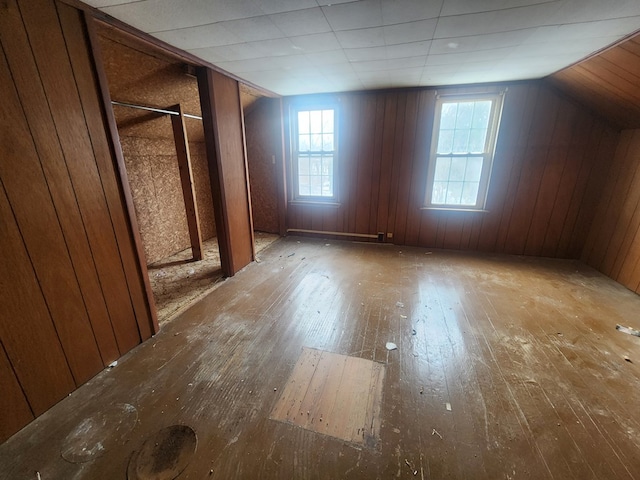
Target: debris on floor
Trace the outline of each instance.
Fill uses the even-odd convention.
[[[633,363],[631,359],[626,355],[623,356],[624,360],[630,363]]]
[[[118,362],[117,360],[112,362],[108,365],[108,368],[115,368],[113,367],[117,366]]]
[[[415,336],[417,333],[418,332],[414,329],[412,329],[412,336]]]
[[[291,257],[295,255],[295,251],[294,253],[292,253],[288,255],[287,256],[287,257]]]
[[[417,475],[418,472],[412,464],[406,459],[405,458],[405,463],[410,469],[414,476]]]
[[[400,317],[404,319],[409,318],[405,315],[400,315]]]
[[[399,301],[397,302],[396,303],[396,307],[403,308],[404,308],[404,303]]]
[[[635,336],[640,337],[640,330],[633,329],[633,328],[617,324],[616,329],[623,333],[627,333],[627,334]]]
[[[396,344],[392,342],[387,342],[386,345],[386,349],[390,351],[395,350],[398,348]]]
[[[435,435],[439,436],[442,440],[443,439],[442,435],[435,429],[433,429],[432,432],[432,436]]]
[[[446,410],[448,411],[452,411],[452,408],[450,403],[448,402],[446,403],[445,404]]]

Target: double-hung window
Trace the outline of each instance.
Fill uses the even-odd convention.
[[[335,178],[337,153],[336,146],[336,109],[327,107],[315,109],[298,109],[293,111],[292,120],[293,179],[294,183],[293,188],[295,199],[314,201],[330,201],[336,198],[337,187]]]
[[[424,206],[434,208],[469,210],[484,210],[502,104],[502,94],[474,95],[441,96],[437,99],[429,162],[428,177]]]

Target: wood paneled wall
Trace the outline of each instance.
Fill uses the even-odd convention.
[[[250,183],[254,229],[260,231],[274,233],[284,232],[283,206],[285,201],[280,192],[280,185],[282,181],[283,150],[282,141],[281,100],[277,99],[264,97],[256,101],[251,107],[249,113],[245,114],[245,125],[247,149],[247,159]]]
[[[637,293],[640,293],[640,129],[622,131],[604,187],[601,191],[593,225],[583,252],[582,260]]]
[[[82,15],[75,8],[50,0],[8,0],[0,3],[0,92],[0,249],[0,392],[0,442],[153,333],[153,320],[121,186],[116,171],[116,161],[106,132],[98,85]]]
[[[203,122],[206,146],[216,222],[218,226],[218,241],[223,275],[232,276],[253,260],[253,247],[254,243],[246,152],[243,115],[238,81],[203,66],[198,73],[198,82],[203,114]]]
[[[384,92],[341,94],[334,97],[340,108],[339,170],[338,177],[340,192],[339,205],[314,205],[292,202],[288,205],[287,228],[362,234],[390,233],[394,244],[439,248],[462,249],[567,258],[579,257],[593,217],[598,189],[605,173],[610,152],[615,148],[618,134],[599,119],[540,82],[524,82],[510,85],[506,94],[487,203],[487,212],[459,212],[421,209],[424,198],[428,156],[435,102],[435,90],[403,90]],[[285,105],[297,98],[285,99]]]
[[[579,63],[562,70],[548,77],[547,81],[574,97],[582,104],[594,110],[619,128],[628,129],[640,128],[640,90],[638,86],[640,82],[640,33]]]

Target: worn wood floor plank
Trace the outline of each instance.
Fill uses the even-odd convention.
[[[639,329],[640,297],[578,262],[404,248],[393,246],[288,238],[278,241],[261,254],[261,260],[221,283],[212,293],[163,326],[160,333],[122,358],[115,368],[101,373],[0,447],[0,478],[34,478],[36,470],[43,478],[106,479],[125,478],[129,456],[154,432],[171,424],[187,424],[199,435],[196,455],[180,478],[336,479],[412,478],[429,479],[640,479],[640,339],[615,331],[616,322]],[[99,457],[83,464],[68,464],[59,454],[66,437],[86,418],[115,403],[129,403],[137,409],[139,422],[126,438]],[[371,441],[361,441],[362,428],[366,429]],[[330,420],[318,430],[319,415]],[[395,342],[397,350],[386,350],[385,342]],[[288,382],[300,376],[307,379],[292,386]],[[363,425],[368,418],[377,418],[379,424]]]

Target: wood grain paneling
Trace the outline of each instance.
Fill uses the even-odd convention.
[[[595,218],[582,257],[584,261],[634,291],[640,294],[640,129],[622,131],[606,182],[601,194]]]
[[[58,218],[63,212],[57,212],[52,200],[47,180],[44,174],[17,91],[9,70],[13,63],[22,61],[18,55],[0,64],[0,90],[4,92],[2,106],[3,154],[0,160],[0,175],[27,249],[46,302],[75,381],[77,385],[85,382],[102,368],[102,362],[78,282]],[[10,13],[4,15],[2,30],[6,31],[8,20],[17,30],[22,23],[18,4],[10,6]],[[19,47],[22,54],[30,54],[29,44],[25,42]],[[56,8],[50,3],[49,8]],[[22,98],[28,102],[32,99]],[[29,23],[25,22],[28,31]]]
[[[252,104],[250,111],[245,111],[245,122],[248,164],[254,229],[260,231],[272,233],[279,233],[281,228],[280,223],[281,213],[284,202],[279,193],[280,189],[278,172],[282,170],[277,168],[283,164],[282,129],[282,123],[279,99],[264,97]]]
[[[6,254],[0,256],[0,299],[2,307],[0,326],[0,339],[13,368],[6,366],[1,376],[9,378],[15,374],[34,414],[40,414],[64,397],[75,388],[75,383],[42,291],[3,186],[0,190],[0,216],[3,227],[0,231],[0,240]],[[12,410],[0,411],[3,424],[15,426],[15,430],[6,433],[11,434],[24,425],[12,418],[14,414]]]
[[[24,1],[9,0],[0,4],[0,90],[4,93],[0,108],[0,200],[1,220],[0,244],[2,248],[0,341],[9,363],[0,362],[0,377],[10,396],[2,401],[17,401],[15,411],[0,409],[3,436],[13,433],[33,415],[38,415],[110,363],[151,335],[152,318],[126,212],[123,194],[115,174],[113,150],[107,139],[94,66],[82,16],[76,9],[50,0]],[[11,379],[17,380],[24,399],[15,393]],[[28,416],[20,403],[26,400],[30,409]]]
[[[583,104],[594,110],[620,128],[640,128],[640,91],[637,87],[640,83],[640,33],[624,41],[619,44],[585,60],[551,75],[547,80],[552,84],[576,98]]]
[[[615,142],[616,133],[599,118],[568,100],[541,82],[510,84],[506,90],[501,124],[485,212],[460,212],[423,209],[428,158],[436,97],[433,89],[400,90],[389,92],[340,94],[335,97],[340,111],[338,174],[340,185],[338,205],[310,205],[295,201],[289,204],[287,228],[332,231],[348,234],[385,234],[386,241],[404,245],[578,258],[593,215],[592,197],[602,180],[602,159],[608,157],[605,148]],[[485,91],[498,92],[502,87],[478,86],[447,90],[458,93]],[[337,220],[333,222],[320,221],[333,216]],[[300,99],[285,99],[286,104]]]
[[[5,351],[0,342],[0,389],[3,393],[0,396],[0,412],[11,412],[11,415],[3,415],[0,424],[0,443],[31,421],[34,417],[25,395],[19,383]]]
[[[198,80],[202,106],[205,135],[214,203],[222,269],[225,275],[232,276],[253,260],[253,232],[251,222],[248,175],[246,161],[243,121],[238,82],[210,69],[200,69],[198,76]]]

